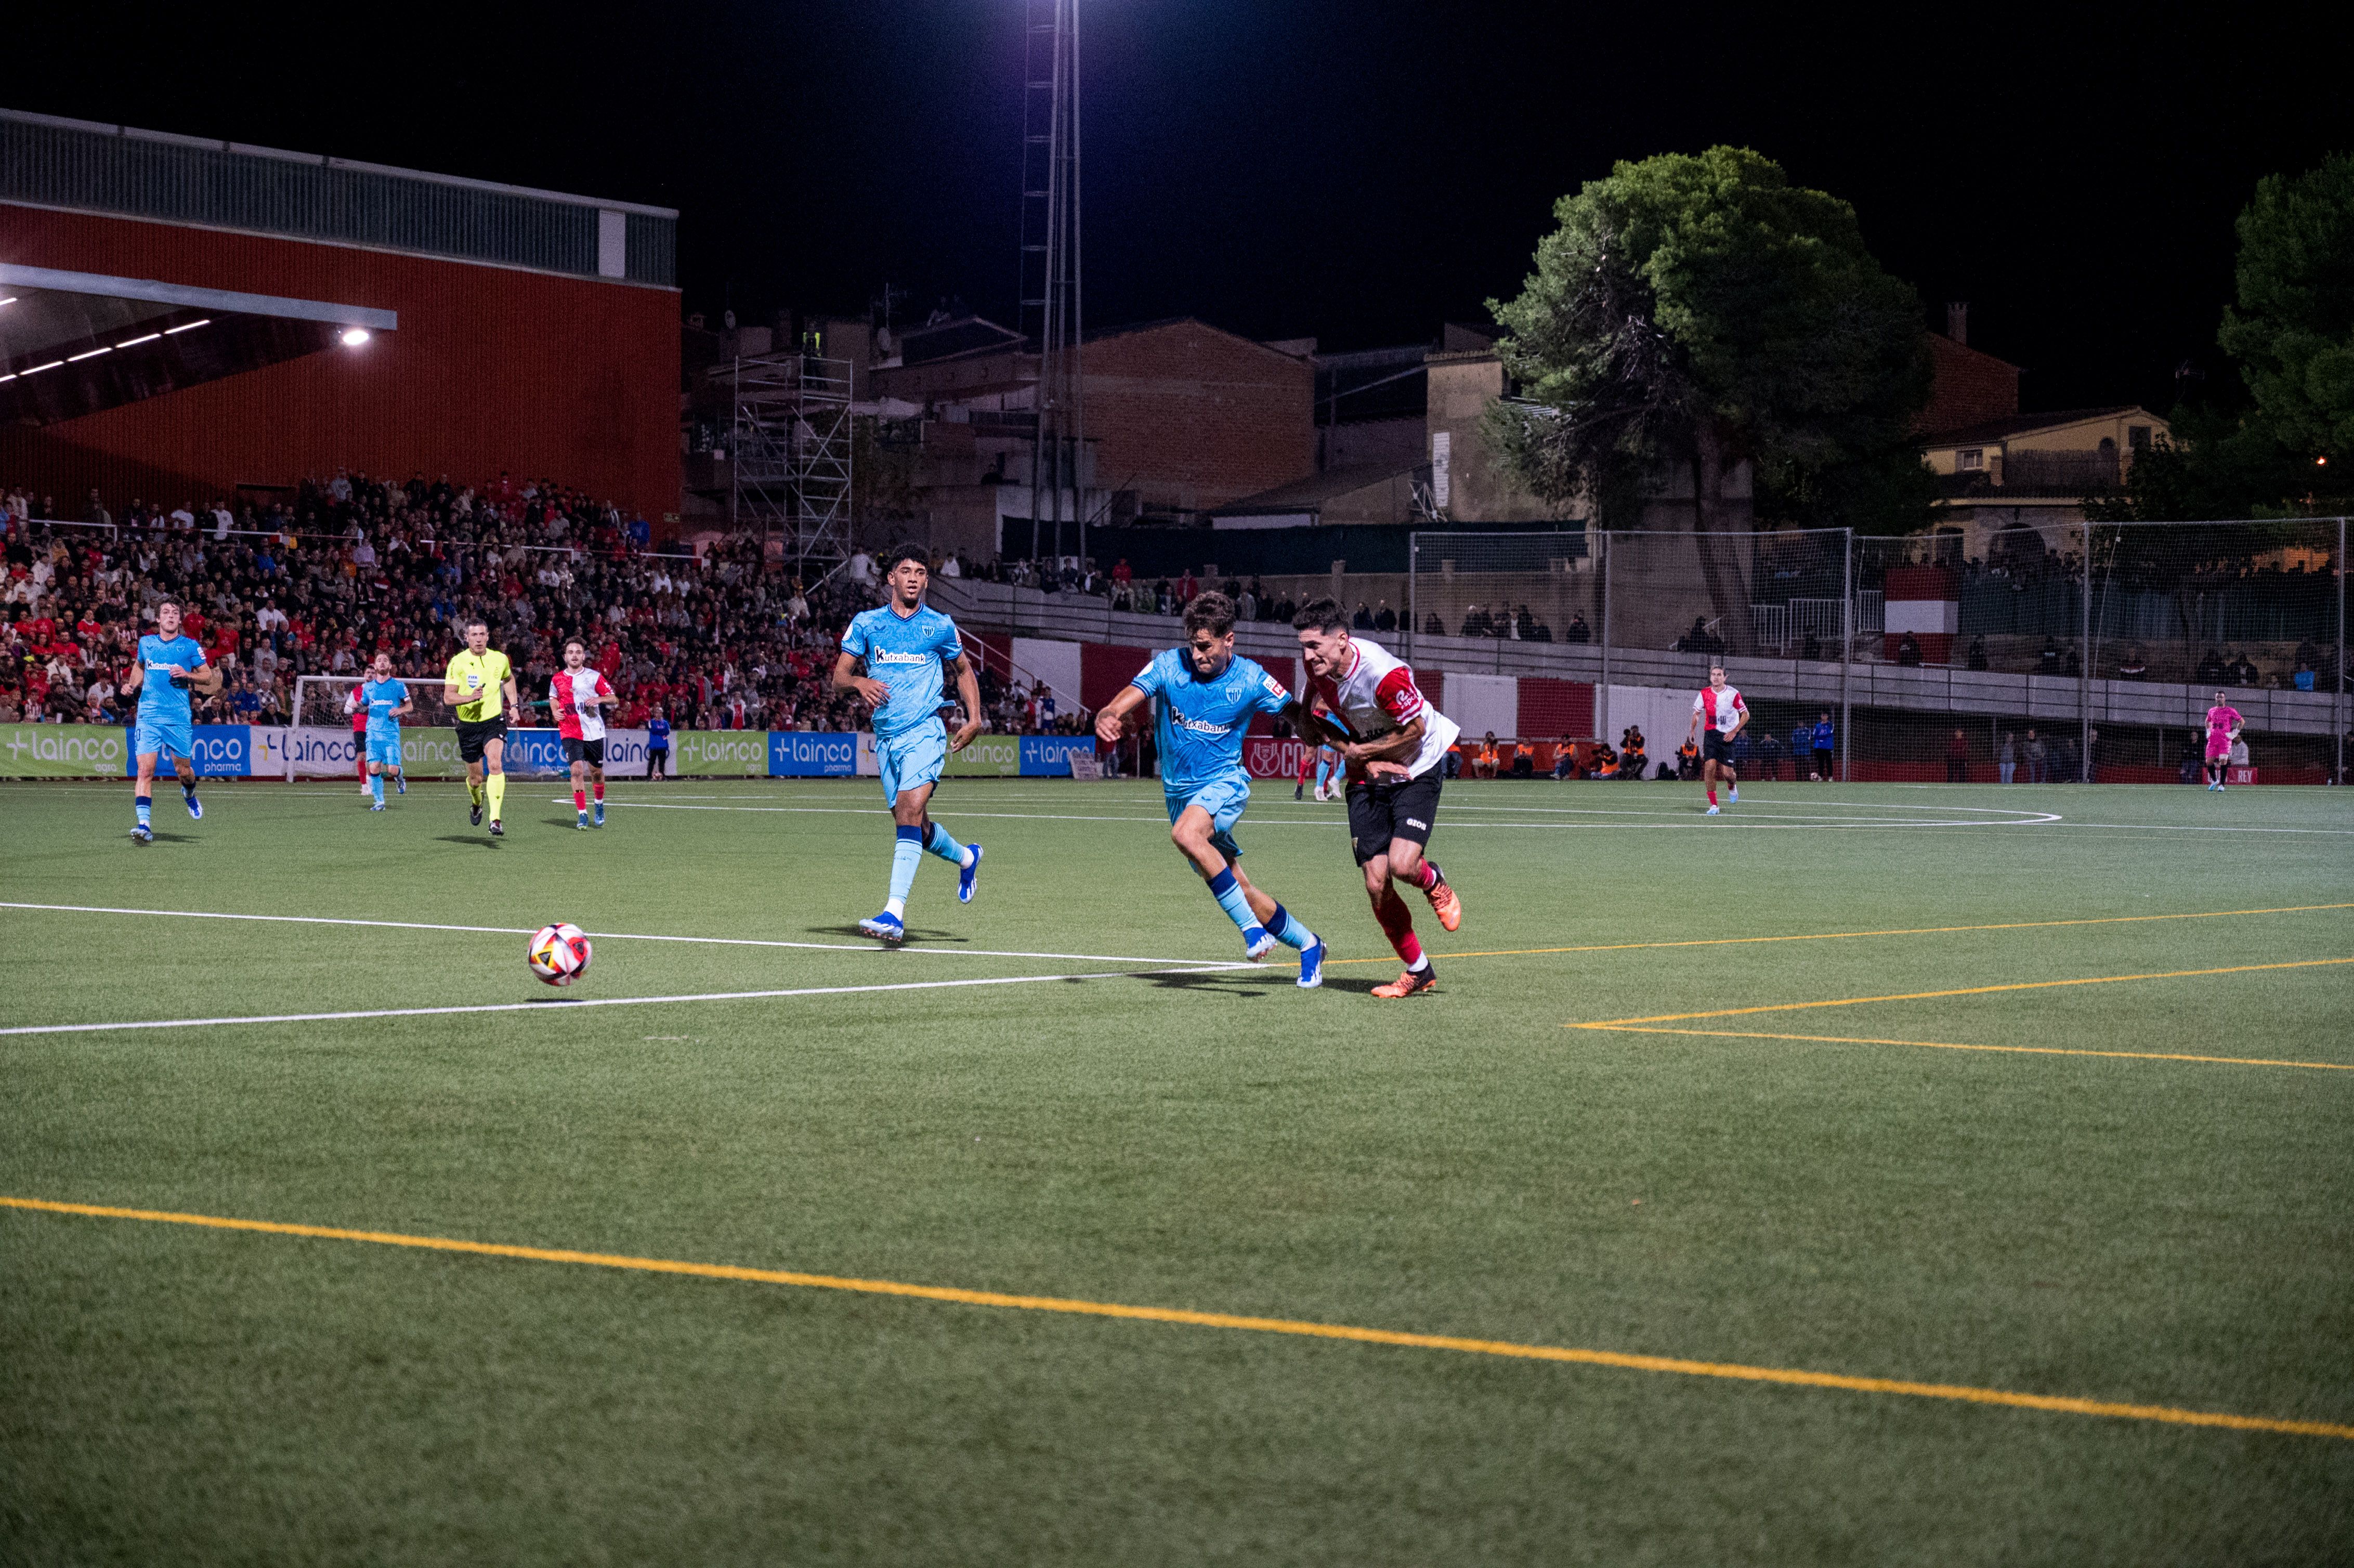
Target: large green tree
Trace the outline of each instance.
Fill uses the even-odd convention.
[[[2255,402],[2257,423],[2285,449],[2306,457],[2354,457],[2354,155],[2340,154],[2304,175],[2265,176],[2238,222],[2237,300],[2226,312],[2219,339],[2239,366]]]
[[[1776,163],[1744,148],[1717,147],[1625,164],[1555,205],[1559,228],[1542,241],[1522,294],[1489,307],[1508,333],[1498,346],[1520,395],[1493,410],[1488,429],[1501,456],[1534,493],[1557,504],[1585,498],[1603,511],[1622,510],[1663,471],[1680,466],[1691,474],[1702,565],[1722,628],[1737,649],[1750,637],[1743,554],[1710,539],[1739,524],[1720,502],[1725,472],[1744,460],[1753,464],[1766,511],[1787,516],[1812,494],[1843,514],[1816,520],[1912,526],[1926,517],[1910,424],[1927,398],[1931,367],[1914,289],[1882,270],[1865,247],[1851,207],[1833,196],[1793,185]]]

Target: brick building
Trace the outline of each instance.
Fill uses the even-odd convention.
[[[1202,512],[1315,472],[1314,373],[1310,362],[1189,317],[1095,334],[1082,347],[1087,433],[1095,444],[1096,479],[1116,492],[1133,492],[1139,512]]]

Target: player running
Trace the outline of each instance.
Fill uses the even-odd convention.
[[[492,837],[504,837],[503,806],[505,785],[503,762],[506,712],[521,712],[521,703],[512,666],[504,653],[489,648],[486,622],[472,618],[462,627],[467,646],[451,659],[445,673],[444,701],[453,707],[461,757],[467,765],[472,824],[482,824],[487,798]]]
[[[1457,726],[1422,698],[1410,668],[1377,643],[1352,636],[1347,615],[1337,601],[1328,598],[1307,605],[1294,619],[1313,698],[1330,715],[1314,721],[1332,738],[1348,773],[1345,788],[1352,847],[1376,918],[1406,969],[1396,981],[1372,990],[1376,999],[1401,999],[1436,989],[1436,969],[1414,931],[1411,913],[1393,884],[1402,883],[1423,892],[1444,929],[1458,930],[1462,919],[1462,901],[1426,853],[1443,781],[1442,762],[1460,733]]]
[[[1696,696],[1687,736],[1688,745],[1696,732],[1701,733],[1708,816],[1720,814],[1716,785],[1720,776],[1731,784],[1726,804],[1738,802],[1738,778],[1733,763],[1733,743],[1751,717],[1740,692],[1727,684],[1723,666],[1711,665],[1708,684]]]
[[[366,715],[365,761],[372,800],[371,811],[385,811],[384,780],[387,772],[394,779],[397,792],[405,796],[406,789],[402,768],[401,716],[412,714],[415,708],[404,682],[395,679],[389,652],[377,652],[368,677],[355,691],[359,710]]]
[[[201,820],[204,813],[196,793],[196,777],[192,757],[193,718],[189,692],[192,688],[211,695],[221,688],[221,672],[208,664],[202,645],[181,632],[182,612],[177,603],[167,599],[156,608],[156,632],[139,638],[135,659],[120,684],[121,692],[139,694],[134,744],[136,759],[135,824],[130,836],[139,844],[152,842],[152,790],[158,756],[169,756],[183,789],[185,804],[191,820]]]
[[[1115,746],[1123,735],[1126,716],[1150,700],[1155,704],[1156,735],[1172,841],[1203,876],[1216,901],[1241,931],[1246,957],[1256,962],[1280,942],[1300,953],[1298,987],[1320,987],[1325,947],[1313,932],[1243,874],[1232,831],[1249,801],[1249,777],[1242,763],[1242,747],[1254,714],[1288,714],[1304,726],[1312,722],[1286,689],[1253,660],[1234,654],[1235,604],[1221,592],[1195,596],[1183,614],[1186,644],[1160,652],[1097,714],[1097,738]]]
[[[601,672],[587,664],[585,644],[576,638],[564,644],[564,667],[551,677],[549,706],[557,716],[562,748],[570,769],[578,830],[587,831],[592,826],[588,792],[593,783],[595,828],[605,826],[604,720],[602,709],[620,701]]]
[[[2243,716],[2229,701],[2225,693],[2219,690],[2214,694],[2216,703],[2206,713],[2207,733],[2204,752],[2204,761],[2209,790],[2218,792],[2225,790],[2232,754],[2243,733]]]
[[[963,749],[983,728],[978,678],[951,618],[923,604],[929,579],[926,554],[917,546],[901,546],[893,551],[885,579],[890,596],[885,605],[855,615],[844,634],[834,671],[835,685],[854,690],[871,707],[883,789],[893,812],[896,832],[888,894],[883,912],[860,922],[860,932],[895,945],[905,940],[905,907],[921,855],[928,851],[960,866],[959,900],[971,901],[983,853],[980,843],[960,844],[928,816],[928,806],[949,753]],[[949,735],[941,719],[944,666],[954,673],[964,718],[955,735]]]

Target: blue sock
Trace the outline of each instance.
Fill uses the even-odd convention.
[[[902,915],[913,883],[922,852],[922,830],[914,826],[898,826],[896,831],[890,884],[890,892],[886,910],[896,916]]]
[[[384,781],[381,774],[370,774],[370,784],[374,803],[381,805],[384,801]]]
[[[1266,928],[1284,944],[1296,949],[1303,949],[1316,940],[1314,934],[1278,903]]]
[[[194,800],[196,790],[196,783],[192,782],[183,782],[181,786],[185,800]]]
[[[1209,889],[1224,910],[1241,930],[1246,933],[1258,925],[1230,865],[1208,881]]]
[[[145,795],[135,796],[136,821],[143,826],[151,825],[152,797]]]
[[[961,867],[965,859],[965,849],[942,826],[935,822],[931,828],[931,835],[924,846],[928,852]]]

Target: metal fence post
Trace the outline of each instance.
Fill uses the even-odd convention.
[[[2336,559],[2337,572],[2337,622],[2338,666],[2331,710],[2336,767],[2332,780],[2343,787],[2345,780],[2345,735],[2349,725],[2341,708],[2346,702],[2347,651],[2346,594],[2348,521],[2344,515],[2339,516]]]
[[[1402,655],[1410,668],[1414,661],[1415,639],[1418,632],[1420,619],[1418,600],[1418,567],[1419,535],[1409,533],[1409,580],[1407,593],[1407,622]]]
[[[1851,527],[1843,530],[1842,582],[1840,636],[1840,680],[1841,716],[1840,729],[1840,752],[1839,772],[1840,782],[1851,782],[1850,751],[1852,722],[1851,712],[1851,659],[1853,634],[1852,613],[1854,599],[1852,560],[1853,532]]]
[[[2079,676],[2080,736],[2076,781],[2090,781],[2092,771],[2091,739],[2092,733],[2090,688],[2093,673],[2092,617],[2093,522],[2089,516],[2084,520],[2080,652],[2083,662]]]
[[[1607,733],[1611,631],[1611,596],[1609,585],[1612,555],[1608,530],[1596,530],[1602,547],[1602,556],[1597,578],[1600,596],[1600,681],[1596,688],[1595,724],[1598,737],[1606,739]]]

